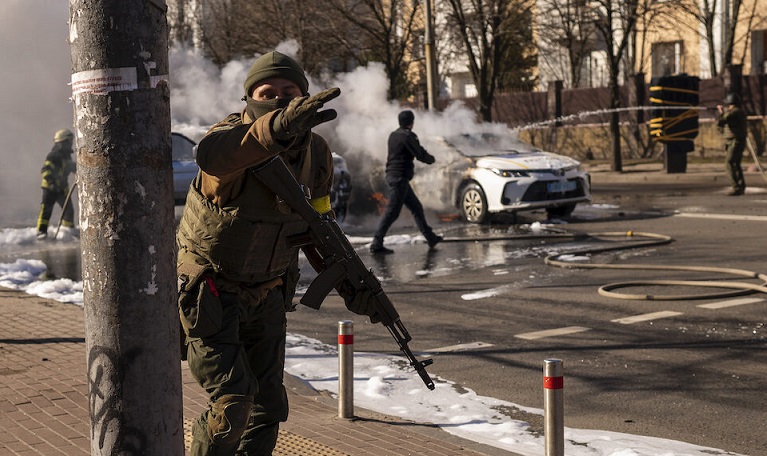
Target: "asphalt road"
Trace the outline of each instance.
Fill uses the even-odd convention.
[[[760,293],[738,298],[663,300],[625,300],[599,295],[598,287],[613,282],[661,279],[761,283],[757,280],[708,272],[558,268],[544,264],[545,255],[636,239],[602,238],[597,233],[615,232],[658,233],[674,238],[670,244],[594,254],[590,262],[613,264],[708,266],[736,268],[765,273],[764,238],[767,225],[767,186],[758,174],[748,173],[749,193],[740,197],[725,197],[726,182],[719,168],[690,169],[683,175],[669,175],[658,169],[637,169],[618,174],[593,169],[594,204],[578,208],[566,224],[553,225],[554,232],[530,232],[529,224],[546,219],[542,212],[479,227],[450,222],[436,224],[449,240],[430,252],[425,244],[394,245],[395,253],[378,259],[359,249],[362,260],[378,274],[412,336],[411,349],[428,353],[435,360],[428,372],[485,395],[530,407],[543,408],[542,365],[544,358],[563,359],[565,376],[565,425],[572,428],[599,429],[673,439],[755,456],[767,454],[767,317],[767,296]],[[339,297],[333,295],[319,312],[301,306],[289,316],[289,330],[335,344],[337,320],[350,318]],[[355,317],[355,350],[395,353],[397,349],[385,328]],[[723,290],[699,287],[638,286],[620,291],[641,294],[697,294]],[[505,413],[542,428],[540,418],[509,409]],[[406,217],[395,226],[397,232],[416,233]],[[351,227],[352,234],[371,235],[364,229]]]
[[[767,222],[767,184],[758,173],[747,173],[749,188],[743,197],[728,197],[721,165],[689,167],[686,174],[667,174],[657,165],[624,167],[624,173],[612,173],[598,167],[592,169],[594,204],[579,206],[571,218],[541,231],[534,229],[546,219],[543,211],[498,219],[488,226],[471,226],[455,221],[439,222],[433,213],[428,216],[447,240],[430,252],[424,243],[393,245],[395,254],[374,258],[360,245],[360,257],[379,276],[413,338],[411,349],[435,360],[428,372],[484,395],[535,408],[543,408],[542,363],[547,358],[563,359],[565,376],[565,425],[573,428],[606,430],[674,439],[753,456],[767,455],[767,298],[763,293],[737,298],[666,301],[617,299],[600,295],[597,288],[615,282],[657,279],[760,282],[756,280],[707,272],[612,269],[565,269],[544,264],[545,256],[625,242],[638,237],[603,237],[598,233],[655,233],[670,236],[674,242],[651,247],[625,248],[592,256],[591,263],[728,267],[766,273],[763,248]],[[356,351],[399,353],[387,330],[348,313],[337,295],[332,294],[319,312],[302,306],[289,315],[289,330],[335,345],[337,320],[354,318]],[[54,277],[80,278],[77,245],[2,253],[3,262],[21,256],[43,259]],[[713,289],[642,286],[619,291],[657,295],[707,293]],[[372,236],[376,220],[349,218],[344,231],[353,236]],[[417,234],[411,218],[403,214],[390,234]],[[533,429],[542,429],[541,417],[514,410],[501,410],[514,418],[529,421]],[[308,284],[313,274],[304,268],[302,285]]]

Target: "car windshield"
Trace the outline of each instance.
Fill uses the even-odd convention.
[[[177,133],[172,133],[172,158],[176,161],[195,161],[194,151],[195,143],[187,137]]]
[[[536,152],[540,150],[523,142],[512,135],[500,135],[492,133],[480,133],[476,134],[464,134],[443,138],[446,143],[463,155],[473,157],[480,156],[516,153]]]

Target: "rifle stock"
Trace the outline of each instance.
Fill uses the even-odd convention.
[[[319,273],[301,300],[302,304],[319,309],[325,297],[346,278],[357,291],[367,289],[372,292],[381,322],[389,331],[403,353],[429,390],[433,390],[435,386],[425,367],[434,363],[430,358],[419,362],[407,344],[412,340],[410,335],[401,321],[398,313],[382,288],[380,282],[364,264],[334,219],[318,214],[308,201],[300,185],[281,158],[278,156],[252,169],[256,177],[286,203],[309,224],[309,232],[295,237],[288,241],[297,246],[313,245],[321,259],[309,259],[313,266],[317,269],[316,263],[321,261]]]

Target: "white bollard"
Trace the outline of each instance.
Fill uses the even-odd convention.
[[[353,364],[354,351],[353,346],[353,322],[350,320],[343,320],[338,322],[338,343],[339,365],[339,377],[338,414],[339,418],[349,419],[354,417],[353,379],[354,375]]]
[[[563,392],[563,373],[562,360],[556,359],[548,359],[544,361],[543,385],[544,387],[544,425],[545,447],[545,456],[564,456],[564,415]]]

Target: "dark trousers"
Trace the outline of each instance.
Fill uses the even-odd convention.
[[[234,428],[238,428],[242,434],[230,436],[226,445],[217,444],[211,441],[208,433],[209,421],[217,419],[212,409],[206,410],[193,425],[192,456],[232,456],[236,454],[244,454],[256,456],[271,455],[277,441],[279,422],[287,420],[288,410],[287,395],[283,385],[283,374],[285,354],[286,320],[283,287],[272,288],[262,303],[249,302],[236,294],[220,291],[223,316],[220,332],[206,338],[188,338],[187,358],[192,375],[207,392],[212,403],[225,407],[226,397],[253,397],[254,404],[247,423],[232,424]]]
[[[62,216],[62,225],[68,227],[74,227],[74,211],[71,202],[64,207],[66,199],[66,193],[47,189],[43,189],[42,201],[37,223],[37,229],[38,233],[47,233],[50,218],[54,207],[57,203],[64,208]]]
[[[727,154],[726,159],[726,170],[733,190],[741,192],[745,191],[746,185],[745,180],[741,166],[741,163],[745,146],[745,141],[734,139],[728,139],[726,145]]]
[[[404,179],[394,180],[390,181],[386,179],[389,186],[389,197],[387,207],[375,233],[372,245],[374,247],[383,245],[383,240],[391,225],[396,221],[399,216],[403,206],[407,207],[411,212],[420,231],[428,241],[434,238],[434,234],[431,228],[426,221],[424,211],[421,203],[410,185],[408,180]]]

